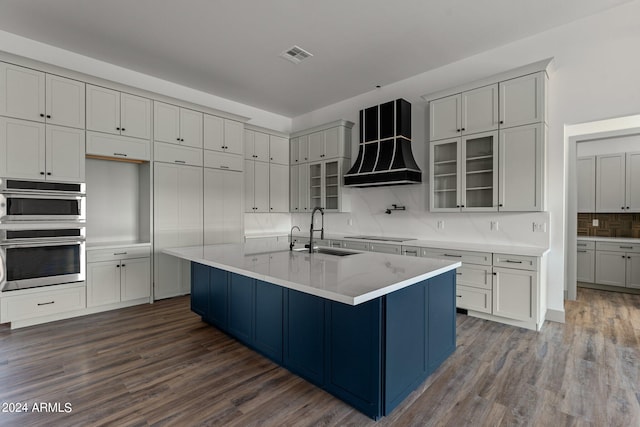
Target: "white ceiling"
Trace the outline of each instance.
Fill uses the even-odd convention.
[[[0,29],[9,32],[289,117],[293,117],[374,89],[376,85],[386,85],[455,61],[581,18],[630,0],[282,0],[0,0]],[[312,53],[313,57],[297,65],[280,58],[279,53],[296,44]]]

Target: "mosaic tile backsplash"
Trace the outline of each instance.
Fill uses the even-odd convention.
[[[577,213],[577,232],[578,236],[606,237],[621,237],[640,238],[640,213],[611,214]],[[598,219],[599,224],[596,228],[592,224],[594,219]]]

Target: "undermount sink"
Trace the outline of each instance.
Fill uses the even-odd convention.
[[[313,253],[317,253],[321,254],[337,256],[345,256],[357,254],[358,252],[346,250],[329,248],[323,247],[314,248]],[[294,251],[301,252],[308,252],[308,248],[301,248],[297,249],[294,249]]]

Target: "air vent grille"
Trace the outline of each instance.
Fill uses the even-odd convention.
[[[297,64],[308,58],[313,56],[311,53],[303,49],[298,46],[294,46],[289,49],[281,53],[280,56],[296,64]]]

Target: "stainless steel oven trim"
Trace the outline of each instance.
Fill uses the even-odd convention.
[[[4,291],[8,291],[39,287],[66,283],[86,281],[86,259],[85,240],[76,238],[74,240],[60,241],[59,240],[46,242],[41,241],[37,242],[32,242],[4,244],[0,244],[0,260],[2,264],[0,268],[2,275],[0,282],[0,290]],[[80,246],[79,256],[80,256],[79,264],[80,272],[78,273],[52,276],[19,280],[21,281],[6,281],[6,253],[7,249],[29,247],[65,246],[74,243]]]
[[[27,193],[12,191],[8,192],[0,193],[0,222],[4,223],[9,222],[34,221],[82,221],[86,219],[86,196],[77,194],[59,193],[55,194],[51,193],[31,192]],[[45,214],[41,215],[7,215],[7,198],[12,197],[32,199],[71,200],[75,200],[79,202],[80,206],[80,215],[49,215]]]
[[[10,193],[33,194],[67,195],[86,196],[86,183],[81,183],[59,182],[57,184],[71,184],[78,185],[81,189],[78,191],[69,191],[59,190],[39,189],[17,188],[7,188],[7,181],[15,181],[38,182],[43,182],[41,181],[26,180],[18,179],[4,178],[0,178],[0,192],[5,194]]]

